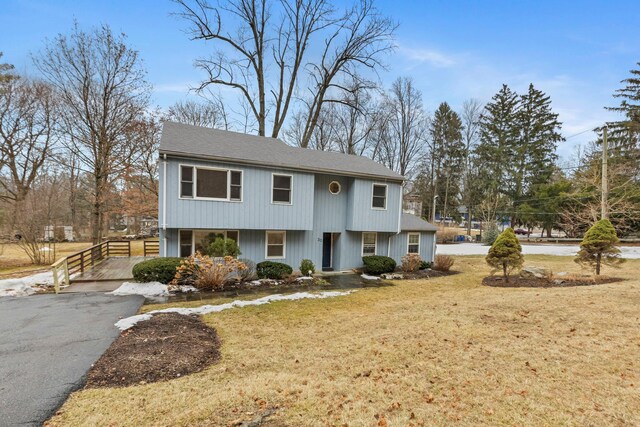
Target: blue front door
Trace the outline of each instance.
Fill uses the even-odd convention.
[[[332,245],[333,245],[332,238],[332,233],[323,233],[323,244],[322,267],[323,270],[331,270],[333,266],[332,265],[332,254],[333,250]]]

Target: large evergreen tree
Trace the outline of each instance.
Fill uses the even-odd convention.
[[[434,115],[429,127],[429,161],[427,167],[430,178],[430,190],[427,205],[431,210],[434,196],[438,195],[443,217],[459,215],[457,209],[459,205],[462,177],[464,171],[465,147],[462,137],[462,122],[460,116],[445,102],[440,104]]]
[[[631,76],[621,82],[625,86],[616,91],[613,96],[621,101],[617,107],[608,107],[609,110],[621,113],[625,117],[620,121],[609,124],[610,132],[610,143],[613,149],[636,152],[640,147],[640,68],[630,70]],[[636,64],[640,67],[640,61]]]
[[[502,193],[507,199],[509,205],[507,211],[513,224],[518,223],[517,212],[522,200],[531,198],[535,186],[548,182],[554,170],[556,158],[555,151],[558,143],[564,139],[560,134],[561,124],[558,120],[558,115],[552,111],[550,97],[538,90],[531,83],[526,94],[520,96],[504,85],[485,108],[480,121],[480,143],[477,149],[477,154],[482,170],[480,177],[488,193],[485,197],[492,197],[497,193]]]

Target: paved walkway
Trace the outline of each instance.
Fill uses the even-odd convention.
[[[70,393],[82,386],[86,372],[120,333],[113,324],[121,318],[136,314],[144,299],[140,296],[114,296],[97,293],[76,293],[61,295],[39,295],[22,298],[0,298],[0,426],[27,425],[42,425],[66,399]]]

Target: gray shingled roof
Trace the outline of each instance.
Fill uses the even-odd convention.
[[[277,139],[176,123],[164,122],[159,152],[171,155],[193,157],[223,161],[228,161],[317,172],[395,180],[402,180],[403,177],[379,163],[365,157],[332,152],[313,150],[290,146]]]
[[[401,231],[437,231],[437,227],[433,225],[419,217],[415,215],[407,213],[402,213],[401,220]]]

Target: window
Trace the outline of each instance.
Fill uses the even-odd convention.
[[[266,259],[272,259],[285,258],[286,246],[286,231],[266,231]]]
[[[193,234],[192,230],[179,230],[179,253],[180,257],[187,257],[192,255]]]
[[[335,181],[332,181],[329,185],[329,189],[330,193],[335,195],[339,194],[341,190],[341,186],[339,182]]]
[[[387,185],[381,184],[373,184],[372,201],[372,209],[386,209]]]
[[[197,197],[223,199],[227,199],[228,194],[228,181],[227,183],[228,175],[228,171],[222,170],[204,169],[196,168],[196,193]]]
[[[230,200],[235,201],[241,201],[242,185],[242,172],[238,171],[230,171]]]
[[[181,185],[180,196],[186,198],[192,198],[194,194],[193,193],[193,167],[187,166],[181,166]]]
[[[272,174],[272,203],[292,204],[291,199],[292,176],[288,175]]]
[[[194,252],[204,253],[206,248],[217,238],[232,239],[239,245],[239,234],[238,230],[194,230]]]
[[[407,253],[412,254],[419,254],[420,250],[420,233],[408,233],[408,244]]]
[[[362,234],[362,256],[376,255],[377,233],[373,232],[366,232]]]
[[[237,201],[241,201],[242,197],[242,171],[210,168],[203,168],[191,166],[181,166],[180,171],[181,178],[180,197],[185,198],[197,198],[223,200]]]

